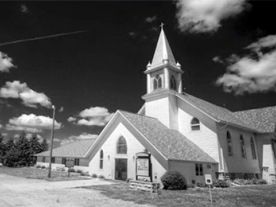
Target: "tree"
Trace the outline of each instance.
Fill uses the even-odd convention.
[[[41,144],[42,151],[47,151],[48,149],[48,145],[47,140],[48,139],[44,138]]]
[[[34,155],[43,151],[42,146],[39,141],[37,135],[33,135],[29,142],[31,155],[32,155],[32,163],[30,164],[35,164],[36,160],[36,157]]]
[[[4,138],[0,133],[0,163],[3,163],[5,154],[6,152],[6,146],[4,142]]]

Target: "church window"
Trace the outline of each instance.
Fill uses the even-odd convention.
[[[174,90],[176,90],[176,81],[174,76],[171,76],[170,81],[170,88]]]
[[[100,169],[103,169],[103,162],[104,154],[102,149],[100,152]]]
[[[42,157],[42,162],[45,162],[45,157]]]
[[[246,153],[245,144],[244,140],[243,135],[240,135],[240,140],[241,150],[241,154],[243,158],[246,158]]]
[[[52,163],[55,163],[55,157],[52,157],[51,160]]]
[[[126,141],[124,137],[120,137],[117,143],[117,153],[120,154],[126,154],[127,152],[127,146]]]
[[[200,130],[200,123],[198,119],[194,117],[191,121],[191,128],[193,131],[198,130]]]
[[[62,158],[62,164],[64,164],[65,166],[66,162],[66,158]]]
[[[156,75],[153,80],[153,86],[154,90],[160,88],[162,88],[162,80],[160,76],[158,75]]]
[[[198,163],[197,164],[196,162],[195,167],[196,176],[202,176],[203,174],[203,165]]]
[[[257,158],[256,153],[255,144],[252,136],[250,142],[251,146],[252,158],[255,160]]]
[[[227,141],[227,145],[228,155],[231,156],[233,155],[232,145],[232,141],[230,132],[228,130],[226,134]]]

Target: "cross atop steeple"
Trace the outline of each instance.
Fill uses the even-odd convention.
[[[160,25],[161,29],[162,31],[163,29],[164,23],[162,21]]]

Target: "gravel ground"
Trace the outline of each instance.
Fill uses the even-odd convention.
[[[108,185],[113,183],[111,182],[97,179],[85,180],[64,181],[56,182],[50,182],[43,180],[28,179],[19,177],[9,176],[11,175],[0,174],[0,206],[3,207],[73,207],[94,207],[98,206],[105,207],[127,207],[150,206],[148,205],[139,205],[129,201],[125,201],[118,199],[113,199],[103,195],[97,190],[78,188],[78,187],[98,185]]]

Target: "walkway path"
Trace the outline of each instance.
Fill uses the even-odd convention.
[[[0,206],[3,207],[94,207],[98,206],[103,207],[139,207],[137,206],[149,207],[149,205],[139,205],[132,202],[112,199],[103,195],[97,190],[89,189],[77,188],[82,186],[105,185],[112,184],[111,182],[97,179],[85,180],[62,181],[56,182],[50,182],[43,180],[29,179],[0,174]]]

